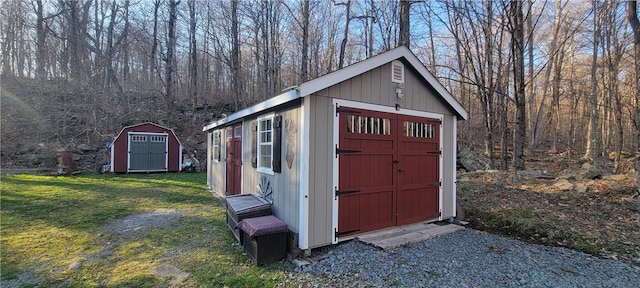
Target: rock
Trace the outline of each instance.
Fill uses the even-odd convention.
[[[593,169],[586,169],[588,170],[581,171],[580,174],[580,178],[585,179],[591,179],[589,180],[597,179],[601,179],[602,177],[602,171],[597,170]]]
[[[489,162],[487,158],[481,154],[473,153],[467,150],[463,150],[458,153],[458,164],[462,166],[465,170],[470,171],[485,170],[489,168]]]
[[[94,151],[95,149],[95,148],[87,144],[83,144],[85,143],[78,145],[77,148],[80,151],[84,153]]]
[[[611,183],[609,186],[611,190],[617,193],[624,194],[629,194],[629,195],[633,194],[633,187],[627,185],[623,183],[617,182],[613,182],[615,183]]]
[[[589,170],[593,167],[592,166],[589,162],[586,162],[582,164],[581,168],[585,170]]]
[[[574,185],[567,180],[565,179],[559,179],[553,186],[559,190],[562,191],[569,191],[573,189]]]
[[[589,187],[583,183],[576,183],[574,187],[574,191],[578,193],[583,194],[587,192],[588,192]]]
[[[76,271],[74,270],[79,270],[82,266],[82,262],[78,260],[75,261],[68,266],[68,269],[71,270]]]
[[[607,175],[602,177],[603,180],[619,181],[623,181],[627,179],[628,177],[628,175],[619,174],[616,174],[612,175]]]
[[[552,175],[536,170],[521,170],[516,172],[518,176],[525,177],[543,179],[555,179],[556,177]]]
[[[72,157],[73,161],[80,161],[82,159],[82,155],[76,153],[72,153]]]
[[[626,199],[621,203],[628,209],[634,212],[636,212],[640,213],[640,200],[636,199]]]
[[[561,172],[560,173],[558,176],[559,179],[576,180],[577,179],[579,174],[579,170],[573,169],[566,169]]]

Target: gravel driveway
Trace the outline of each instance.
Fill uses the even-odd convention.
[[[322,250],[318,258],[324,258],[304,267],[295,269],[297,273],[290,274],[288,279],[302,287],[499,287],[640,287],[640,267],[635,267],[620,261],[599,258],[569,249],[530,244],[471,229],[465,230],[442,236],[419,243],[404,246],[388,251],[383,251],[355,240]]]

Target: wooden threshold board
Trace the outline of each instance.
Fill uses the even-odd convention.
[[[439,225],[431,223],[416,223],[418,224],[413,224],[386,229],[363,234],[356,236],[358,240],[367,244],[386,250],[392,249],[403,245],[420,242],[426,240],[439,236],[459,231],[464,229],[464,227],[453,224]]]

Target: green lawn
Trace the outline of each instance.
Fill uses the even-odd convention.
[[[253,266],[226,229],[224,209],[219,205],[220,201],[205,188],[206,175],[202,173],[172,173],[167,174],[105,175],[80,175],[69,177],[22,175],[1,175],[0,218],[1,287],[7,284],[30,287],[165,287],[171,285],[172,277],[158,277],[152,271],[158,267],[169,265],[191,275],[179,285],[189,287],[258,287],[281,286],[286,273],[293,268],[287,263],[276,263],[262,267]],[[101,227],[130,215],[161,209],[179,209],[182,214],[178,221],[165,228],[154,228],[141,237],[125,237],[104,232]],[[79,269],[68,268],[74,262],[82,263]]]

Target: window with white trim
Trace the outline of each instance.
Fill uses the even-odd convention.
[[[257,168],[258,172],[260,172],[273,175],[274,173],[272,164],[273,156],[273,122],[274,114],[269,114],[258,118],[258,127],[257,136],[258,136],[257,147],[258,154],[257,161]]]
[[[146,142],[147,140],[146,136],[144,135],[133,135],[132,134],[131,141],[136,142]]]
[[[212,158],[213,156],[213,161],[218,162],[220,161],[221,157],[221,131],[214,131],[212,134],[212,139],[213,153]]]

